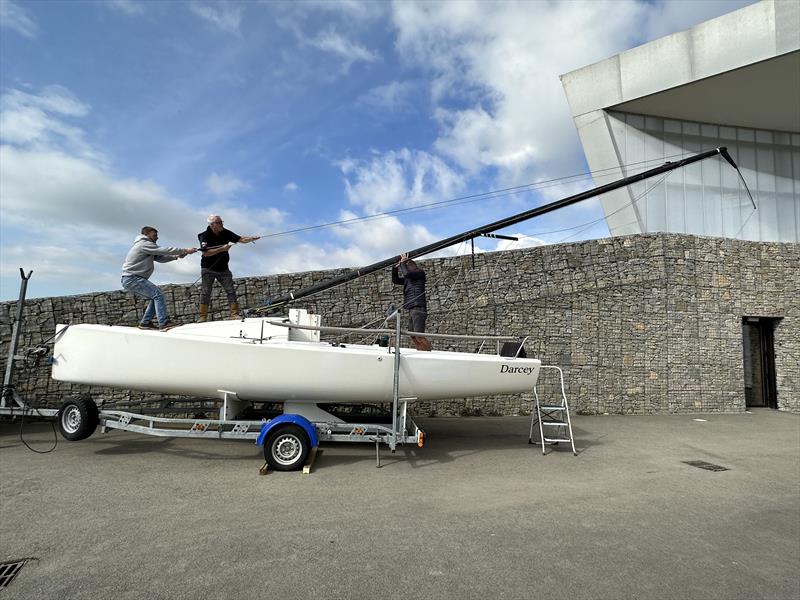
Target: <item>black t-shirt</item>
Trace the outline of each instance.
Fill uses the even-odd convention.
[[[224,228],[218,236],[209,227],[198,235],[201,251],[203,255],[201,259],[201,268],[209,269],[219,272],[223,272],[227,270],[230,256],[227,251],[207,257],[203,251],[207,248],[212,248],[224,245],[230,242],[238,243],[242,237]]]

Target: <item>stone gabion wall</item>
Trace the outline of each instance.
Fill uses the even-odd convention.
[[[780,318],[775,330],[775,355],[779,409],[800,411],[800,245],[750,242],[672,234],[647,234],[476,255],[471,256],[420,261],[428,276],[429,331],[463,334],[527,334],[526,353],[563,368],[572,411],[588,414],[617,413],[641,414],[745,411],[742,317],[747,316]],[[122,291],[27,300],[21,345],[27,347],[39,345],[53,334],[56,323],[97,323],[135,325],[145,303]],[[348,327],[378,326],[389,304],[401,302],[401,289],[391,284],[389,272],[376,273],[297,303],[323,315],[323,324]],[[16,389],[28,400],[55,407],[64,396],[86,392],[110,400],[145,401],[149,396],[139,392],[70,385],[50,380],[48,367],[15,370]],[[416,415],[511,415],[528,413],[532,395],[460,399],[415,406]],[[323,280],[342,271],[289,274],[236,280],[241,306],[258,307],[266,300]],[[171,314],[181,323],[195,320],[199,294],[198,286],[164,285]],[[0,303],[0,328],[3,372],[17,302]],[[224,318],[228,308],[218,285],[212,300],[213,319]],[[435,347],[474,351],[478,343],[435,341]],[[543,394],[555,393],[553,374],[541,379]]]

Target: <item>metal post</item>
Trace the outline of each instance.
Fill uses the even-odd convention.
[[[395,351],[394,370],[393,393],[392,426],[392,435],[390,441],[390,448],[393,453],[396,447],[397,433],[397,414],[399,398],[399,380],[400,358],[400,333],[401,329],[400,322],[400,308],[395,313],[396,326],[395,329]]]
[[[16,309],[16,317],[13,325],[11,341],[3,384],[2,395],[0,395],[0,407],[6,407],[6,396],[13,397],[12,388],[11,388],[14,360],[16,354],[23,321],[23,311],[28,281],[33,273],[32,269],[26,277],[22,268],[20,270],[21,281],[19,298]]]
[[[471,243],[472,267],[474,270],[475,266],[475,262],[474,243],[474,238],[471,238]]]

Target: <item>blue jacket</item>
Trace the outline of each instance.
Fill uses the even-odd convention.
[[[425,289],[426,281],[425,271],[418,267],[413,271],[408,270],[407,265],[403,262],[399,267],[395,265],[392,269],[392,280],[394,284],[403,285],[403,293],[404,299],[403,308],[407,309],[414,308],[418,308],[426,310],[426,293]]]

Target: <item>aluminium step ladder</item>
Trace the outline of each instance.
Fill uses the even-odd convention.
[[[542,404],[535,385],[533,390],[534,394],[535,407],[531,412],[531,424],[529,438],[529,444],[541,444],[543,456],[546,452],[545,448],[547,444],[570,443],[573,454],[577,456],[573,436],[567,398],[565,394],[563,372],[558,366],[541,366],[540,369],[552,369],[558,371],[560,379],[561,397],[559,402],[548,404]],[[534,431],[538,431],[538,441],[534,439]]]

